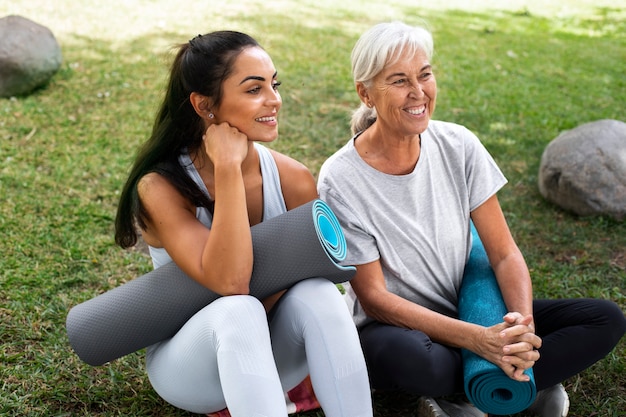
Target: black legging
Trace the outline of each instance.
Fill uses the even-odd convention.
[[[544,343],[539,350],[541,356],[533,369],[537,390],[544,389],[575,375],[604,357],[614,348],[626,331],[626,318],[618,306],[611,301],[596,299],[564,299],[560,300],[535,300],[533,304],[536,331]],[[405,329],[376,322],[367,325],[360,330],[360,337],[366,360],[372,388],[387,390],[399,389],[415,394],[435,397],[463,392],[463,376],[460,349],[454,348],[434,342],[421,331]]]

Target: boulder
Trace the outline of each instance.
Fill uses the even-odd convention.
[[[566,210],[581,216],[605,215],[619,221],[626,217],[626,123],[615,120],[600,120],[584,124],[562,133],[547,145],[543,153],[539,170],[539,191],[545,199]]]
[[[60,47],[51,31],[47,28],[26,18],[15,15],[11,15],[0,18],[0,96],[5,97],[25,95],[46,84],[59,69],[62,61],[62,56]]]

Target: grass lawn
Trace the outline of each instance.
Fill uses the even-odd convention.
[[[65,62],[48,86],[27,97],[0,99],[0,382],[0,416],[190,416],[164,403],[151,389],[144,370],[142,351],[98,368],[82,363],[69,347],[63,323],[70,307],[150,270],[149,258],[140,250],[121,250],[113,243],[113,223],[118,195],[137,147],[148,135],[168,70],[168,47],[201,33],[224,28],[246,31],[256,37],[272,56],[279,71],[284,102],[279,139],[272,146],[303,161],[316,175],[322,162],[349,139],[348,114],[359,103],[351,82],[349,56],[353,44],[363,31],[381,20],[427,21],[436,37],[434,65],[439,87],[436,118],[463,124],[478,134],[511,182],[499,195],[509,223],[531,269],[537,297],[596,297],[614,300],[626,311],[626,224],[603,218],[577,218],[543,201],[537,190],[537,173],[542,150],[558,133],[592,120],[626,118],[626,0],[482,1],[445,0],[440,2],[360,1],[201,1],[190,3],[149,0],[70,1],[15,0],[0,2],[0,15],[19,14],[51,28],[61,45]],[[626,343],[624,339],[611,354],[585,372],[565,382],[572,403],[570,416],[626,416]],[[401,395],[375,395],[376,417],[413,417],[414,398]]]

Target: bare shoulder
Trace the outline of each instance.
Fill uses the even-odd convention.
[[[139,193],[149,191],[153,186],[157,186],[163,182],[167,182],[165,178],[155,172],[149,172],[139,179],[138,184],[138,189]]]
[[[140,179],[137,185],[137,192],[142,205],[148,215],[147,223],[148,229],[143,231],[145,233],[154,233],[156,225],[169,224],[171,219],[177,219],[181,220],[190,216],[195,218],[195,209],[191,203],[177,190],[173,184],[160,174],[153,172],[145,175]]]
[[[317,198],[317,189],[315,180],[310,170],[302,163],[288,156],[271,149],[270,151],[275,160],[279,172],[283,194],[288,209],[291,209]]]
[[[180,194],[170,182],[163,176],[155,172],[150,172],[142,177],[137,184],[137,191],[143,204],[149,205],[151,201],[158,201],[166,197],[168,198]]]

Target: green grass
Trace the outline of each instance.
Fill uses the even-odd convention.
[[[357,103],[349,72],[349,53],[359,34],[379,20],[429,21],[436,43],[435,69],[439,86],[437,118],[464,124],[477,133],[511,181],[500,194],[501,203],[531,269],[537,297],[597,297],[613,300],[626,310],[626,223],[603,218],[578,218],[544,202],[537,190],[537,173],[542,150],[560,132],[586,122],[606,118],[623,120],[626,109],[626,2],[618,1],[557,0],[526,7],[520,2],[484,1],[481,6],[465,7],[466,2],[449,0],[418,8],[406,2],[257,1],[184,3],[161,0],[60,1],[16,0],[0,3],[0,15],[21,14],[51,28],[62,46],[65,63],[48,86],[26,97],[0,99],[0,272],[0,416],[189,416],[161,401],[151,389],[144,370],[141,351],[102,367],[91,367],[81,362],[69,348],[63,322],[70,307],[150,270],[150,262],[141,250],[122,251],[113,244],[113,222],[118,195],[135,150],[148,134],[167,72],[169,46],[210,30],[228,28],[246,31],[258,38],[272,56],[280,74],[284,102],[279,139],[272,146],[305,162],[315,174],[324,160],[348,139],[348,114]],[[571,416],[623,416],[626,408],[626,341],[622,341],[608,357],[565,383],[572,401]],[[376,416],[412,416],[413,398],[399,395],[375,395]]]

